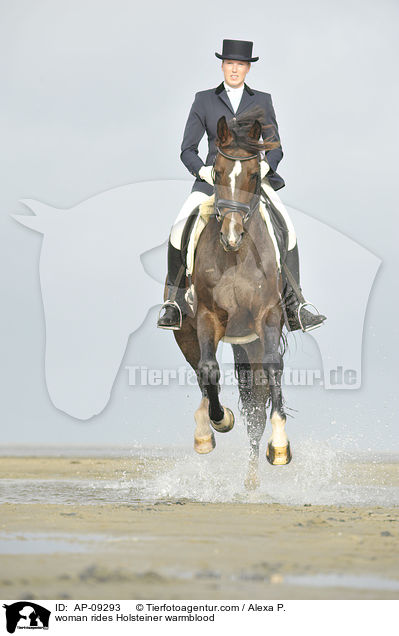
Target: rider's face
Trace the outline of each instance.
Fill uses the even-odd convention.
[[[232,87],[237,88],[241,86],[244,82],[246,76],[250,69],[251,64],[249,62],[245,62],[237,60],[223,60],[222,64],[222,68],[224,75],[225,80],[228,85]]]

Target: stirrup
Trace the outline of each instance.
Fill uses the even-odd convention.
[[[171,305],[177,308],[179,313],[179,325],[177,326],[173,326],[156,325],[160,328],[168,330],[180,330],[182,326],[182,311],[180,307],[176,301],[166,300],[161,307],[158,313],[158,320],[159,322],[161,312],[167,305]]]
[[[305,333],[318,328],[321,327],[324,321],[322,321],[318,324],[314,325],[310,325],[309,327],[304,327],[300,316],[300,313],[303,308],[309,306],[314,308],[316,312],[317,315],[320,315],[318,309],[311,303],[307,302],[303,302],[298,305],[297,313],[298,319],[302,332],[304,332]]]

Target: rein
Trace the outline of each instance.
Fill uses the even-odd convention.
[[[218,197],[217,186],[215,182],[215,199],[214,206],[216,219],[220,222],[229,211],[236,211],[243,214],[243,223],[247,222],[251,215],[255,212],[259,205],[260,199],[261,182],[260,175],[260,168],[259,166],[256,184],[255,191],[248,205],[247,204],[231,200],[223,199]],[[218,147],[217,150],[222,156],[230,160],[237,161],[247,161],[253,159],[259,159],[259,153],[248,156],[238,156],[230,155],[224,152]],[[223,208],[228,208],[223,214],[221,210]]]

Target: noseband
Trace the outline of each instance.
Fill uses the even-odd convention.
[[[223,199],[218,197],[217,186],[215,183],[215,201],[214,205],[216,218],[220,222],[229,211],[236,211],[242,214],[243,218],[243,223],[246,223],[255,210],[258,208],[260,199],[260,189],[261,185],[260,174],[260,166],[259,168],[256,183],[255,191],[248,205],[247,204],[231,200]],[[230,155],[217,148],[217,151],[225,158],[235,161],[247,161],[253,159],[259,159],[259,153],[248,156],[236,156]],[[224,208],[228,209],[223,213],[220,211]]]

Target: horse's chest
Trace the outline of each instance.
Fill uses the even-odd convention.
[[[229,268],[222,273],[213,290],[213,296],[214,300],[219,307],[231,313],[249,309],[264,296],[265,291],[264,286],[264,276],[257,270],[252,271],[250,279],[248,276],[248,267],[240,264],[238,264]]]

